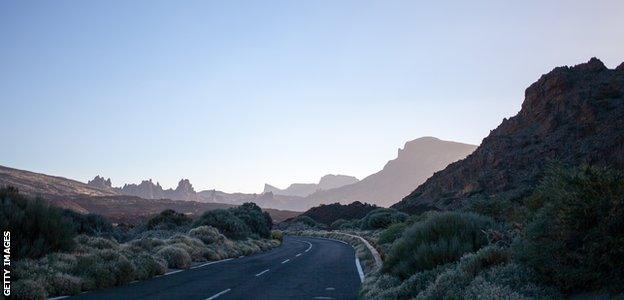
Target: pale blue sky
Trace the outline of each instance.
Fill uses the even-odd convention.
[[[5,1],[0,2],[0,139],[0,165],[63,176],[85,181],[97,174],[112,178],[114,186],[151,177],[166,187],[175,186],[180,178],[189,178],[197,190],[216,188],[227,191],[260,192],[265,181],[283,187],[292,182],[314,182],[325,173],[343,173],[361,178],[382,168],[404,142],[424,135],[477,144],[506,117],[512,116],[519,110],[525,88],[555,66],[576,64],[597,56],[611,68],[624,61],[624,1],[459,1],[314,1]]]

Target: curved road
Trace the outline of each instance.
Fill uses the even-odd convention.
[[[281,247],[260,254],[203,265],[175,273],[158,277],[145,281],[131,283],[123,286],[84,293],[70,299],[182,299],[186,300],[197,299],[338,299],[356,299],[360,284],[360,279],[355,262],[355,253],[351,246],[335,241],[315,238],[286,236]]]

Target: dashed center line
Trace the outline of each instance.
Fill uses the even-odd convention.
[[[302,255],[303,254],[300,253],[296,254],[296,257],[298,257]]]
[[[285,259],[287,260],[282,261],[282,264],[286,263],[290,261],[290,259]]]
[[[267,269],[255,275],[257,277],[262,275],[270,270],[271,269]]]
[[[220,292],[206,299],[207,300],[211,300],[215,299],[224,294],[230,291],[232,289],[227,289],[225,290]]]

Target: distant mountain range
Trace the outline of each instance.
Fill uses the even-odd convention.
[[[444,169],[448,164],[464,158],[475,150],[476,146],[467,144],[441,140],[433,137],[424,137],[407,142],[403,148],[398,150],[397,158],[388,162],[382,170],[355,183],[332,189],[317,192],[305,198],[305,202],[308,207],[337,202],[346,204],[356,201],[364,202],[387,207],[399,201],[421,184],[435,172]]]
[[[520,111],[516,116],[505,120],[483,140],[482,144],[467,158],[450,165],[430,178],[393,207],[411,213],[432,209],[451,209],[460,207],[470,198],[478,197],[487,199],[499,197],[514,198],[522,197],[531,191],[543,176],[549,162],[556,161],[561,164],[573,166],[585,165],[608,166],[618,169],[624,169],[624,63],[614,69],[609,69],[598,59],[592,58],[589,62],[572,67],[557,67],[526,89],[525,98]]]
[[[0,187],[11,186],[18,188],[20,192],[30,196],[37,197],[49,202],[53,205],[73,210],[82,213],[94,213],[102,215],[115,222],[136,223],[165,209],[172,209],[192,216],[200,214],[208,210],[231,207],[239,203],[209,203],[185,200],[185,201],[166,199],[148,199],[131,195],[122,194],[123,188],[115,188],[110,185],[111,181],[98,176],[87,184],[74,180],[61,177],[53,176],[0,166]],[[270,213],[275,222],[279,222],[300,214],[296,212],[264,208],[263,209]],[[181,195],[185,191],[193,191],[188,180],[182,180],[176,190],[164,190],[165,194]]]
[[[266,183],[265,185],[263,193],[267,193],[270,192],[277,195],[305,197],[319,191],[327,190],[358,182],[357,178],[352,176],[327,174],[320,179],[318,184],[314,183],[293,183],[287,188],[282,190]]]

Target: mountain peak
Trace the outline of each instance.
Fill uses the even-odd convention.
[[[105,180],[103,176],[102,178],[100,175],[96,175],[93,180],[88,181],[87,184],[88,185],[100,188],[111,188],[112,186],[111,179],[109,178]]]

